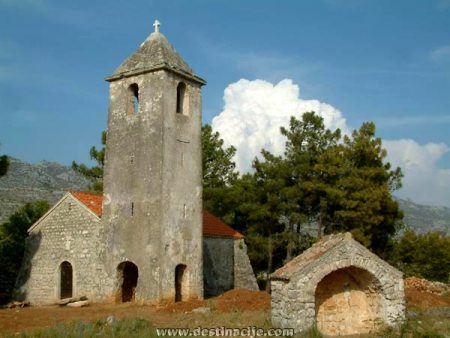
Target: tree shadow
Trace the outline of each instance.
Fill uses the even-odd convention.
[[[30,233],[26,239],[25,246],[25,250],[22,262],[21,267],[17,276],[14,289],[12,295],[12,299],[16,301],[25,301],[27,297],[27,284],[30,277],[31,272],[32,268],[32,261],[40,246],[42,235],[40,231],[36,233]]]

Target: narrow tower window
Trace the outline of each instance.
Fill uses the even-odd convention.
[[[177,87],[177,101],[176,112],[180,114],[185,114],[185,116],[187,112],[184,108],[185,103],[185,99],[186,85],[182,82],[180,82]]]
[[[131,216],[134,216],[134,202],[131,202]]]
[[[129,91],[130,111],[130,112],[137,113],[135,114],[139,113],[139,88],[137,84],[135,83],[134,83],[130,85],[128,89]]]

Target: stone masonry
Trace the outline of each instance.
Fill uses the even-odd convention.
[[[86,296],[93,300],[99,300],[107,296],[105,285],[109,280],[104,272],[103,263],[98,258],[98,248],[101,228],[99,217],[71,193],[67,193],[58,203],[29,229],[29,236],[27,240],[24,260],[16,285],[16,298],[22,300],[26,299],[34,304],[51,304],[60,299],[60,267],[62,262],[70,262],[73,268],[73,294]]]
[[[394,326],[403,321],[405,317],[404,286],[402,273],[372,253],[353,239],[350,233],[326,236],[310,248],[276,271],[271,276],[272,296],[272,325],[287,328],[294,328],[296,332],[302,332],[316,325],[322,333],[328,336],[362,334],[376,331],[382,325]]]
[[[86,296],[92,301],[109,301],[122,302],[120,290],[124,275],[117,272],[116,278],[121,280],[106,286],[109,279],[104,271],[103,262],[98,258],[103,246],[101,232],[102,196],[89,193],[69,192],[59,202],[29,229],[26,251],[20,275],[17,282],[16,299],[29,301],[33,304],[54,304],[64,297],[62,288],[63,264],[70,265],[73,271],[71,296],[76,297]],[[205,295],[214,296],[234,288],[245,288],[258,291],[256,280],[247,254],[243,236],[204,209],[203,214],[203,259],[204,265],[203,276]],[[138,283],[146,283],[143,279],[138,277]],[[115,290],[112,296],[107,290]]]
[[[137,278],[147,282],[135,285],[135,299],[148,302],[174,298],[177,291],[174,287],[174,276],[182,281],[183,299],[203,297],[202,238],[202,172],[201,149],[201,88],[206,82],[195,74],[157,28],[131,56],[126,59],[107,80],[110,84],[110,94],[104,180],[104,201],[102,221],[103,235],[100,259],[105,262],[105,269],[111,283],[116,281],[116,274],[121,264],[127,264],[136,270]]]
[[[48,304],[64,297],[85,296],[94,301],[132,301],[152,303],[204,298],[204,275],[218,280],[205,282],[212,294],[239,286],[255,287],[256,283],[243,243],[235,245],[242,236],[216,218],[202,210],[201,88],[206,82],[195,74],[159,30],[160,23],[155,21],[155,31],[107,78],[110,88],[103,196],[70,192],[30,229],[26,255],[16,290],[19,298],[28,300],[35,304]],[[214,273],[203,268],[203,259],[209,262],[208,268],[215,269]],[[203,255],[204,247],[211,255]]]

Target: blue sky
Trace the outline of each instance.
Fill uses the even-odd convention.
[[[252,86],[268,83],[276,87],[282,80],[291,79],[284,89],[300,88],[299,97],[303,100],[316,100],[330,105],[341,113],[349,129],[358,128],[363,121],[375,121],[379,135],[391,146],[393,163],[401,165],[416,165],[416,171],[410,171],[409,180],[402,197],[409,197],[424,203],[450,205],[446,183],[450,191],[450,27],[450,0],[406,1],[373,0],[249,1],[238,0],[122,1],[0,0],[0,152],[31,162],[47,159],[69,165],[72,160],[88,162],[89,147],[99,144],[100,132],[106,128],[108,97],[108,83],[103,80],[153,31],[152,23],[156,17],[162,23],[161,31],[196,72],[208,81],[203,91],[203,121],[207,123],[228,110],[223,96],[225,88],[242,93]],[[440,189],[437,199],[417,198],[424,193],[421,186],[408,187],[414,181],[428,175],[440,177],[430,194]],[[223,115],[222,125],[216,120],[214,129],[226,131]],[[431,185],[424,179],[423,186]],[[412,163],[419,158],[421,163]]]

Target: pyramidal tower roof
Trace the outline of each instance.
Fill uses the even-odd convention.
[[[122,78],[136,75],[157,70],[164,69],[177,73],[182,76],[203,84],[207,82],[196,75],[190,67],[177,52],[164,35],[159,30],[160,24],[157,19],[153,25],[155,29],[139,47],[135,52],[131,55],[116,69],[112,75],[106,78],[107,81],[113,81]]]

